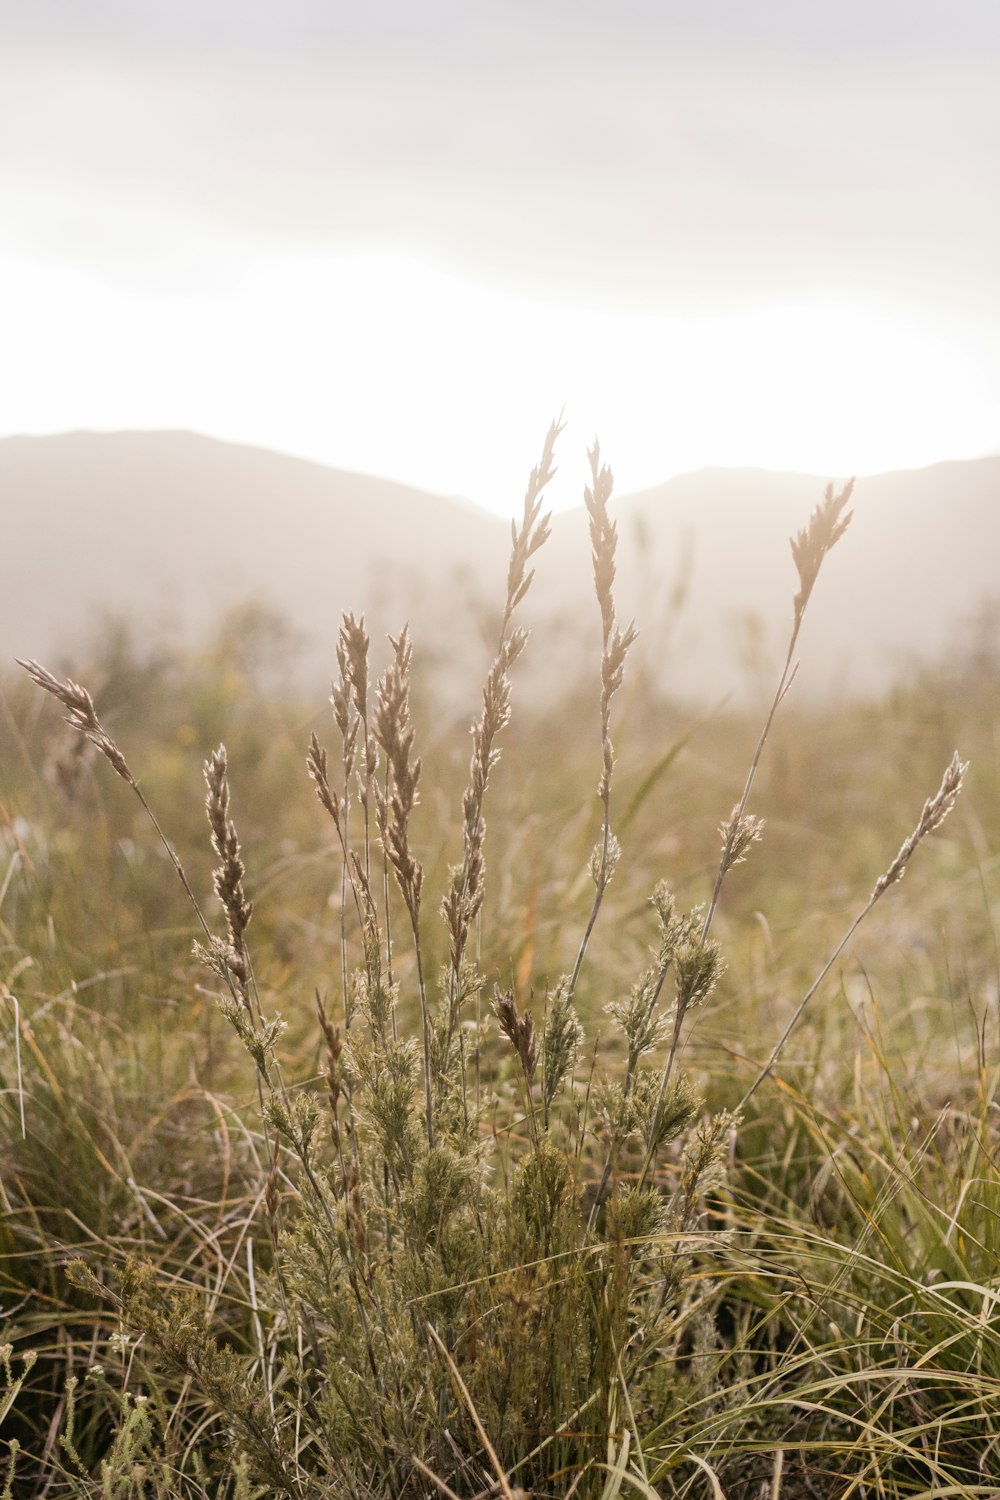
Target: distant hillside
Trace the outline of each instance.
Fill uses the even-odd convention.
[[[330,676],[340,612],[346,607],[365,612],[385,630],[411,619],[414,632],[431,631],[449,605],[478,596],[487,578],[495,597],[505,580],[506,528],[479,508],[371,477],[337,471],[265,450],[232,445],[192,434],[166,432],[14,438],[0,442],[0,501],[6,569],[0,600],[0,640],[4,656],[70,653],[99,610],[127,614],[142,627],[195,643],[227,607],[250,600],[279,609],[305,635],[305,657]]]
[[[508,526],[472,505],[259,450],[183,433],[126,433],[6,439],[0,443],[0,508],[5,563],[0,602],[0,649],[8,661],[14,654],[72,658],[97,610],[126,613],[143,626],[195,642],[227,606],[251,599],[281,610],[305,637],[303,669],[320,681],[330,673],[341,608],[364,609],[374,630],[396,628],[408,617],[426,653],[461,664],[483,658],[482,627],[492,625],[505,579]],[[787,541],[822,495],[825,479],[747,470],[706,470],[618,501],[620,612],[638,618],[647,654],[668,687],[714,697],[746,685],[755,665],[770,672],[786,634],[795,579]],[[1000,591],[1000,456],[865,479],[856,486],[854,522],[817,588],[802,639],[803,687],[871,688],[888,681],[901,659],[939,651],[963,614]],[[551,543],[540,557],[531,616],[558,616],[553,644],[535,649],[535,667],[571,671],[596,651],[597,629],[585,516],[579,510],[558,516]],[[679,583],[687,593],[684,608],[671,622],[669,598]],[[584,464],[564,451],[560,479]]]
[[[1000,595],[1000,456],[860,479],[854,488],[852,525],[827,564],[811,603],[799,645],[802,676],[798,692],[830,688],[867,691],[887,684],[906,661],[938,654],[977,605]],[[776,668],[787,643],[795,576],[787,539],[802,527],[826,489],[826,478],[752,470],[710,469],[684,476],[618,503],[621,612],[633,612],[649,634],[656,632],[657,612],[681,569],[687,585],[686,605],[669,639],[664,675],[684,690],[724,691],[739,684],[739,657],[757,657],[765,668]],[[560,580],[566,580],[585,566],[586,541],[563,523],[558,540]]]

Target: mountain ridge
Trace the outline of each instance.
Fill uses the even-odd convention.
[[[506,576],[509,524],[472,502],[254,447],[180,431],[31,435],[0,439],[0,491],[7,565],[0,600],[0,641],[4,656],[67,654],[97,610],[126,615],[141,628],[195,643],[225,609],[249,599],[288,616],[328,675],[340,609],[366,610],[373,633],[410,621],[415,639],[444,663],[481,657]],[[739,660],[756,651],[761,670],[773,661],[786,634],[794,579],[787,538],[805,525],[828,480],[796,472],[710,466],[614,500],[619,530],[619,614],[636,616],[667,688],[701,696],[740,679]],[[881,688],[904,657],[942,651],[964,612],[997,592],[992,563],[1000,545],[1000,457],[991,456],[860,478],[856,484],[852,527],[825,570],[802,636],[803,663],[817,679],[864,691]],[[548,670],[574,670],[596,648],[586,523],[576,507],[557,513],[527,614],[537,624],[562,619],[559,650],[540,657]],[[686,591],[688,607],[665,622],[668,596]]]

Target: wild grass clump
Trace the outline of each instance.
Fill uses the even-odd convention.
[[[813,1323],[794,1324],[774,1285],[793,1274],[780,1246],[794,1242],[799,1262],[816,1238],[783,1204],[754,1209],[731,1183],[744,1115],[845,944],[955,805],[965,769],[957,757],[831,957],[823,964],[749,1087],[728,1087],[738,1107],[709,1110],[683,1061],[686,1026],[717,988],[725,963],[713,930],[726,882],[764,833],[749,805],[769,730],[794,677],[797,638],[824,559],[848,528],[851,487],[827,494],[791,547],[798,578],[787,657],[740,796],[721,826],[717,872],[706,905],[685,909],[666,880],[656,882],[645,905],[647,964],[605,996],[604,1025],[622,1063],[607,1067],[579,1009],[579,988],[607,892],[624,856],[615,831],[613,712],[637,631],[616,616],[612,476],[594,443],[585,495],[602,638],[597,713],[599,827],[588,867],[594,895],[562,974],[552,979],[482,963],[488,798],[511,715],[514,672],[528,637],[516,618],[549,528],[543,508],[559,427],[552,425],[513,528],[505,602],[477,717],[452,860],[433,911],[414,829],[423,776],[411,706],[413,647],[404,626],[381,676],[372,674],[364,618],[342,617],[331,698],[336,749],[311,736],[305,763],[330,834],[339,969],[313,997],[318,1068],[292,1082],[282,1050],[283,1020],[254,966],[254,913],[223,744],[205,761],[205,801],[221,922],[211,922],[131,767],[85,689],[32,663],[22,664],[138,798],[197,916],[197,957],[251,1063],[258,1115],[247,1172],[253,1202],[200,1238],[193,1206],[194,1243],[144,1205],[176,1247],[170,1261],[117,1241],[112,1265],[82,1244],[70,1272],[74,1289],[110,1311],[122,1356],[113,1388],[91,1370],[90,1417],[106,1440],[81,1445],[77,1375],[71,1375],[57,1420],[59,1483],[82,1494],[357,1496],[615,1495],[624,1485],[653,1496],[674,1488],[682,1468],[713,1482],[740,1445],[775,1441],[793,1364],[802,1355],[831,1364]],[[903,1296],[901,1275],[826,1236],[827,1324],[866,1297]],[[836,1435],[863,1421],[869,1434],[888,1409],[834,1375],[811,1388]],[[935,1288],[910,1314],[908,1339],[933,1345]],[[242,1307],[221,1293],[240,1262]],[[955,1358],[965,1371],[976,1350],[955,1337]],[[7,1355],[8,1407],[23,1394]],[[820,1125],[805,1111],[794,1127],[814,1140]],[[758,1331],[786,1339],[784,1365]],[[762,1322],[733,1336],[756,1300]],[[203,1270],[215,1257],[222,1267],[212,1293]],[[23,1459],[12,1450],[9,1493]],[[865,1223],[861,1194],[849,1206]]]

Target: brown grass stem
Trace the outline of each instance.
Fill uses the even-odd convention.
[[[793,621],[785,659],[776,690],[755,748],[741,796],[722,828],[723,838],[722,852],[702,932],[703,941],[708,939],[725,878],[729,870],[742,861],[750,844],[760,837],[763,825],[758,819],[748,816],[746,810],[765,746],[779,706],[790,689],[797,671],[797,664],[793,660],[805,612],[824,559],[847,529],[853,513],[846,510],[855,485],[852,478],[838,494],[829,484],[823,501],[815,507],[807,527],[791,539],[791,548],[799,579],[799,588],[793,600]]]
[[[956,750],[945,771],[938,791],[926,801],[917,823],[884,873],[878,878],[869,897],[800,1001],[773,1048],[768,1059],[740,1101],[736,1113],[740,1114],[778,1061],[791,1034],[809,1003],[857,931],[889,888],[903,878],[906,868],[916,849],[925,837],[939,828],[954,806],[961,789],[968,763],[961,761]]]
[[[591,860],[591,872],[595,888],[595,895],[568,984],[568,996],[573,995],[606,890],[618,861],[620,850],[611,830],[611,787],[615,761],[614,749],[610,734],[611,701],[622,682],[628,653],[638,634],[633,621],[622,631],[617,623],[613,586],[616,574],[617,528],[608,511],[614,481],[611,468],[601,464],[600,445],[596,438],[588,453],[592,480],[583,493],[588,514],[594,584],[602,621],[601,689],[600,708],[602,767],[598,790],[602,805],[602,834]]]
[[[535,574],[527,565],[550,536],[550,516],[542,513],[542,493],[555,475],[554,447],[563,425],[557,420],[550,424],[539,463],[532,469],[525,493],[521,521],[512,521],[506,597],[501,623],[497,652],[484,685],[482,710],[471,729],[473,744],[468,783],[463,796],[463,851],[461,864],[452,869],[441,909],[450,939],[449,1007],[442,1065],[447,1066],[458,1022],[466,951],[472,927],[479,917],[485,893],[485,823],[483,809],[491,774],[501,755],[496,742],[512,717],[510,671],[526,645],[527,633],[520,628],[510,629],[513,613],[528,592]]]
[[[497,1476],[497,1481],[506,1500],[516,1500],[515,1492],[510,1484],[503,1466],[484,1426],[464,1380],[455,1362],[432,1324],[427,1323],[427,1332],[443,1359],[450,1375],[474,1424],[475,1428]]]

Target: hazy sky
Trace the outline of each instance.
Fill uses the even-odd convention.
[[[843,475],[1000,449],[1000,0],[617,0],[613,3],[276,0],[0,0],[0,432],[181,426],[273,447],[513,508],[548,420],[565,401],[572,428],[562,459],[574,499],[584,446],[596,428],[624,489],[707,463],[754,463]]]

